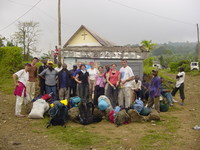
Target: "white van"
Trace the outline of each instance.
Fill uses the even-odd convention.
[[[191,62],[190,66],[191,70],[199,70],[199,66],[198,62]]]

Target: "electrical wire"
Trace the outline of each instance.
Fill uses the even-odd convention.
[[[181,23],[194,26],[195,25],[197,25],[192,23],[186,22],[172,18],[164,16],[159,15],[151,12],[142,10],[137,8],[132,7],[119,2],[112,0],[108,0],[109,2],[122,6],[136,11],[150,15],[165,19],[172,21]]]
[[[43,0],[40,0],[27,11],[21,16],[19,17],[11,23],[3,28],[1,29],[0,30],[1,31],[5,30],[6,29],[20,19],[24,16],[29,12],[41,2]]]

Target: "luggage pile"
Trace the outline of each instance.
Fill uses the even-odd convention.
[[[52,97],[51,94],[45,94],[44,96],[36,98],[32,101],[33,105],[32,109],[28,116],[29,118],[34,119],[40,119],[44,118],[44,115],[47,111],[50,118],[48,123],[47,128],[51,126],[60,125],[65,127],[66,122],[69,120],[73,122],[79,123],[83,125],[87,125],[93,123],[100,122],[104,118],[117,126],[134,122],[140,122],[154,120],[160,120],[159,114],[156,110],[145,107],[143,101],[139,98],[133,103],[129,109],[124,109],[119,106],[113,108],[109,99],[104,95],[100,96],[98,99],[98,108],[94,106],[93,102],[89,102],[85,103],[82,102],[80,97],[72,97],[68,100],[52,101]],[[161,106],[162,111],[166,111],[168,110],[166,105],[162,103]]]

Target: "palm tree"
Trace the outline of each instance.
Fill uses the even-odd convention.
[[[142,47],[143,47],[148,51],[149,51],[153,50],[156,46],[156,44],[151,42],[153,41],[152,40],[148,41],[146,40],[142,40],[144,41],[140,41],[142,42],[140,43]]]

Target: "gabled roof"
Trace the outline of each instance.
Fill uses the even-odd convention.
[[[87,26],[82,25],[81,26],[71,37],[65,44],[63,47],[63,48],[67,47],[67,46],[71,40],[75,37],[78,32],[83,29],[83,28],[93,36],[102,46],[110,47],[117,46],[116,44],[105,39],[101,37],[91,30],[86,27]]]

